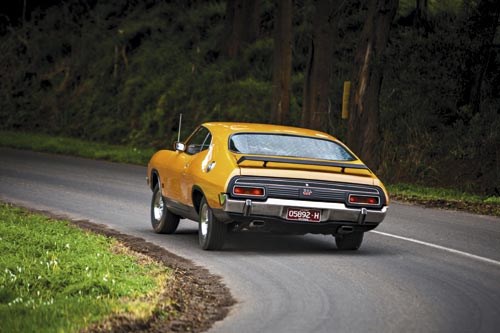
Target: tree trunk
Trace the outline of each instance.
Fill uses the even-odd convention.
[[[227,56],[231,58],[237,57],[246,45],[255,41],[259,37],[260,21],[260,0],[228,0],[226,6],[226,18],[224,32],[219,43],[220,45],[219,49]]]
[[[322,131],[327,131],[330,122],[329,105],[329,94],[333,45],[333,30],[331,22],[334,9],[338,8],[341,2],[340,0],[314,0],[315,8],[314,23],[308,61],[305,75],[301,125],[304,127],[315,129]]]
[[[480,112],[481,94],[481,89],[483,78],[492,54],[492,47],[495,36],[497,30],[500,13],[500,0],[481,0],[470,17],[466,25],[467,33],[471,42],[470,48],[465,60],[465,69],[462,75],[462,85],[457,105],[458,109],[468,105],[472,112],[470,116]]]
[[[379,165],[378,141],[380,137],[379,132],[379,97],[383,74],[381,59],[388,43],[390,27],[398,7],[398,0],[370,0],[367,16],[355,55],[354,66],[353,90],[351,94],[348,126],[347,141],[353,151],[372,169],[377,169]]]
[[[428,28],[428,0],[416,0],[416,6],[414,20],[414,25],[418,28]]]
[[[286,124],[290,108],[292,57],[292,14],[293,0],[277,0],[274,33],[273,77],[273,92],[271,116],[271,122],[277,124]]]

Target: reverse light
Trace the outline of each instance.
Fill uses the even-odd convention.
[[[354,195],[350,194],[348,198],[348,202],[351,204],[370,205],[379,205],[379,197],[373,196],[368,196]]]
[[[249,196],[262,197],[266,194],[264,188],[260,187],[250,187],[238,186],[234,186],[233,189],[233,194],[239,196]]]

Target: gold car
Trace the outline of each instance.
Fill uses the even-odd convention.
[[[151,223],[156,233],[175,233],[180,218],[187,218],[198,222],[199,245],[206,250],[222,249],[228,231],[258,231],[297,234],[333,234],[338,248],[344,250],[355,250],[360,247],[365,232],[377,227],[386,215],[389,201],[388,195],[382,183],[345,145],[335,138],[322,132],[292,127],[260,124],[211,122],[200,125],[184,142],[176,142],[173,150],[161,150],[153,155],[148,165],[147,174],[148,185],[153,192],[151,204]]]

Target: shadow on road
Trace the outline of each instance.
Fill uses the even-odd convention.
[[[226,254],[266,255],[279,254],[322,255],[349,256],[376,256],[387,255],[391,256],[397,253],[386,247],[382,247],[380,243],[376,244],[370,239],[370,235],[365,235],[365,240],[360,250],[356,251],[341,251],[337,250],[334,237],[327,235],[281,235],[253,232],[228,233],[224,249],[218,252]],[[182,227],[175,234],[163,236],[169,238],[169,242],[180,242],[186,245],[194,248],[198,248],[198,229]]]

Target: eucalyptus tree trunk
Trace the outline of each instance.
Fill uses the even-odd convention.
[[[255,41],[259,37],[260,23],[260,0],[228,0],[226,6],[226,14],[224,30],[220,41],[219,42],[220,46],[219,49],[222,53],[231,58],[237,57],[246,45]]]
[[[416,5],[414,21],[414,25],[418,27],[427,27],[429,18],[428,17],[428,0],[416,0]]]
[[[315,12],[313,20],[314,23],[311,42],[304,83],[304,91],[302,111],[301,126],[323,131],[327,131],[330,123],[330,104],[329,96],[334,37],[332,24],[334,13],[341,4],[342,0],[314,0]]]
[[[293,0],[276,0],[276,11],[274,33],[273,75],[273,91],[271,115],[271,122],[277,124],[283,124],[287,123],[290,109],[291,83],[292,57],[292,16]]]
[[[347,141],[353,151],[372,169],[378,169],[379,163],[378,142],[380,138],[379,129],[379,96],[383,77],[382,58],[388,42],[390,27],[397,10],[399,2],[398,0],[370,0],[367,16],[355,54],[354,65],[354,74],[350,102],[348,126]]]

